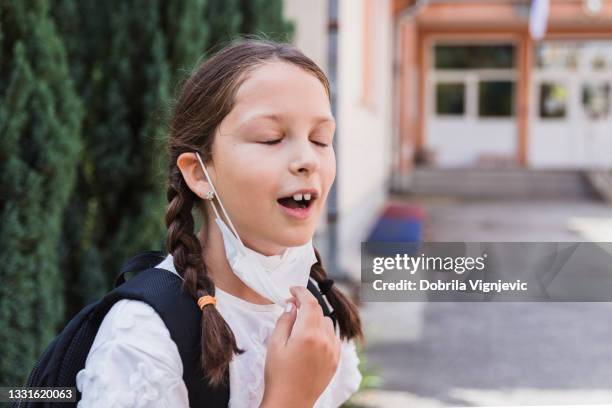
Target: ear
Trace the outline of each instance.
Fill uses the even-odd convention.
[[[177,166],[181,172],[188,186],[195,194],[201,198],[205,198],[206,194],[212,189],[206,178],[195,152],[187,152],[179,155],[177,159]],[[210,175],[212,166],[207,166]]]

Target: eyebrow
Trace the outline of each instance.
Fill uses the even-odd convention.
[[[239,124],[239,127],[241,127],[252,121],[257,120],[265,119],[270,120],[277,122],[282,122],[279,116],[275,114],[257,114],[246,119]],[[317,125],[325,122],[329,122],[335,125],[335,119],[331,116],[325,115],[320,116],[315,116],[312,121]]]

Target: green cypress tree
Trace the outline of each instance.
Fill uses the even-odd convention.
[[[58,251],[63,212],[74,185],[76,166],[81,148],[80,129],[82,114],[81,106],[70,79],[64,47],[49,16],[47,0],[20,0],[0,2],[1,51],[0,60],[0,162],[0,278],[2,282],[0,286],[0,385],[22,385],[39,354],[56,333],[63,314],[63,280],[58,265]]]
[[[76,2],[72,0],[54,0],[54,14],[75,65],[72,73],[87,107],[84,129],[85,153],[79,171],[79,184],[71,201],[65,225],[64,254],[63,262],[68,278],[68,307],[66,319],[70,318],[85,304],[94,300],[107,290],[122,261],[142,249],[160,247],[163,236],[164,185],[166,167],[163,145],[165,141],[163,123],[167,117],[169,90],[188,73],[204,49],[208,32],[205,22],[206,0],[189,0],[178,2],[117,1],[113,2]]]
[[[66,210],[63,228],[62,247],[60,263],[65,279],[65,297],[66,307],[65,322],[87,303],[94,300],[107,289],[107,278],[104,273],[100,252],[96,245],[95,238],[99,208],[99,201],[94,193],[95,173],[95,164],[89,146],[96,141],[91,138],[95,133],[91,130],[97,125],[98,111],[103,102],[98,90],[104,87],[101,62],[110,51],[110,10],[105,2],[65,0],[51,0],[53,16],[68,52],[72,77],[85,108],[82,133],[84,148],[77,172],[77,183]]]
[[[210,28],[210,32],[206,49],[213,52],[221,48],[222,46],[242,32],[241,27],[243,23],[243,15],[241,9],[241,4],[240,0],[208,0],[205,15],[206,21]]]
[[[241,11],[243,16],[241,30],[244,33],[252,33],[262,35],[273,40],[289,42],[291,41],[294,31],[293,23],[284,19],[283,14],[283,0],[240,0]]]
[[[172,79],[172,89],[176,92],[177,81],[185,78],[203,55],[210,33],[210,25],[204,20],[209,0],[185,0],[183,1],[176,1],[162,2],[162,21],[167,47],[167,56]]]
[[[78,84],[78,91],[87,106],[83,129],[85,149],[79,172],[78,184],[68,211],[70,215],[65,224],[65,246],[63,264],[69,272],[68,293],[69,303],[66,318],[72,317],[83,305],[96,299],[108,290],[122,262],[142,249],[159,248],[163,239],[164,181],[165,166],[158,160],[163,154],[165,107],[169,94],[170,75],[165,35],[162,28],[160,1],[136,0],[127,2],[118,0],[103,2],[74,2],[70,0],[59,0],[54,10],[56,20],[69,47],[69,55],[81,69],[72,72]]]

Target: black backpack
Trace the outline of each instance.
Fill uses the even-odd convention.
[[[229,373],[226,374],[225,385],[213,388],[205,381],[199,364],[201,349],[201,312],[193,298],[181,289],[182,281],[180,277],[165,269],[155,268],[166,256],[160,251],[147,251],[137,255],[125,263],[115,281],[115,287],[100,300],[85,307],[70,321],[62,331],[48,346],[31,372],[26,384],[27,387],[75,387],[76,401],[72,403],[32,402],[14,402],[10,407],[29,408],[76,406],[82,395],[76,388],[76,374],[85,367],[86,359],[104,316],[116,302],[122,299],[130,299],[143,301],[150,305],[159,315],[168,329],[172,339],[177,345],[183,366],[183,379],[188,391],[190,406],[227,407],[229,399]],[[310,279],[307,287],[317,299],[325,315],[331,317],[336,325],[335,317],[316,284]],[[127,272],[139,272],[126,281],[125,276]]]

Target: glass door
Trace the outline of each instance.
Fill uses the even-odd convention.
[[[612,41],[548,41],[537,46],[531,93],[532,97],[531,104],[529,148],[529,163],[531,167],[546,168],[612,168],[612,119],[610,102],[612,81]]]
[[[446,167],[458,166],[462,167],[515,162],[517,129],[515,117],[516,72],[515,67],[515,45],[506,43],[488,43],[474,44],[438,42],[431,49],[433,63],[429,70],[427,90],[427,109],[426,146],[433,154],[433,158],[437,166]]]

